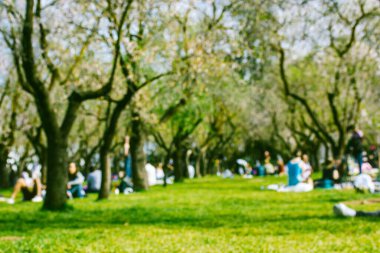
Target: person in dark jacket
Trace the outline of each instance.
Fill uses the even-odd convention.
[[[359,171],[360,175],[362,173],[363,155],[362,156],[363,150],[363,143],[362,145],[363,137],[363,133],[359,128],[355,128],[352,133],[352,135],[349,142],[348,147],[355,159],[359,166]]]

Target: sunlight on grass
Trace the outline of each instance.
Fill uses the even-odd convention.
[[[30,203],[18,203],[11,207],[1,202],[0,211],[0,252],[139,252],[376,252],[380,249],[378,223],[377,219],[346,219],[334,217],[331,208],[335,202],[359,199],[374,198],[370,195],[358,194],[352,191],[316,190],[309,193],[279,193],[260,190],[262,185],[279,182],[284,182],[284,178],[253,179],[249,180],[239,179],[226,180],[215,178],[205,178],[171,186],[166,189],[155,187],[147,192],[128,195],[112,196],[109,201],[97,202],[95,194],[86,199],[69,201],[74,207],[73,211],[58,213],[40,211],[40,204]],[[373,210],[380,205],[358,205],[357,207],[368,210]]]

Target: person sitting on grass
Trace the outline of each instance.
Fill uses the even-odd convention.
[[[302,172],[302,167],[301,152],[298,151],[296,157],[289,161],[287,165],[288,169],[288,186],[294,186],[303,181]]]
[[[73,162],[69,164],[68,174],[68,178],[69,182],[67,184],[67,194],[69,198],[83,198],[85,195],[82,185],[84,181],[84,177],[77,169],[76,164]]]
[[[248,163],[247,162],[246,169],[245,173],[243,177],[246,178],[252,178],[253,176],[253,170],[252,166]]]
[[[42,197],[42,185],[39,177],[39,173],[37,172],[33,172],[26,169],[24,169],[21,176],[17,181],[14,187],[13,193],[6,203],[10,204],[14,204],[17,194],[21,191],[23,195],[23,201],[42,202],[43,198]]]
[[[368,161],[368,158],[366,152],[364,157],[363,155],[363,157],[362,172],[368,174],[372,174],[376,173],[372,166]]]
[[[164,172],[163,167],[163,163],[159,163],[156,168],[156,179],[159,180],[163,180],[165,175]]]
[[[265,157],[264,162],[265,171],[266,175],[274,175],[276,171],[275,172],[275,168],[271,162],[271,156],[269,151],[265,151],[264,154]]]
[[[313,184],[312,178],[311,177],[313,170],[311,164],[310,164],[308,155],[304,154],[303,153],[302,160],[303,164],[302,173],[302,182],[306,183]]]
[[[283,159],[279,154],[277,157],[277,165],[278,169],[277,169],[279,176],[282,176],[286,174],[285,171],[285,165]]]
[[[100,170],[101,169],[95,169],[95,167],[91,166],[90,171],[92,171],[88,174],[87,179],[87,184],[86,193],[98,193],[100,190],[101,186],[101,182],[102,174]]]
[[[119,193],[128,194],[133,192],[133,184],[131,180],[132,179],[127,176],[126,176],[124,171],[119,171],[119,172],[118,176],[120,180],[119,184],[115,190],[115,194],[118,195]]]
[[[342,217],[380,217],[380,210],[372,212],[359,211],[353,210],[355,209],[350,208],[343,203],[339,203],[335,205],[334,204],[333,210],[335,214],[336,215]]]
[[[295,158],[288,162],[287,166],[288,168],[288,186],[279,189],[278,191],[283,192],[307,192],[312,190],[313,186],[312,182],[308,182],[308,177],[310,177],[311,173],[307,173],[308,169],[304,162],[301,158],[302,154],[300,151],[298,151]]]

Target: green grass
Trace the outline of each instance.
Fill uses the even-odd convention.
[[[19,202],[12,206],[0,202],[0,252],[179,252],[324,252],[380,252],[380,237],[379,220],[366,218],[338,218],[333,215],[332,207],[335,203],[348,200],[374,198],[368,194],[358,194],[353,191],[318,190],[308,193],[282,193],[260,190],[261,186],[273,183],[285,182],[285,178],[221,179],[211,177],[171,186],[166,189],[154,187],[148,192],[126,195],[112,196],[109,201],[97,202],[94,195],[82,200],[73,200],[69,203],[75,207],[73,211],[58,213],[40,211],[41,204]],[[380,206],[370,205],[363,209],[375,209]]]

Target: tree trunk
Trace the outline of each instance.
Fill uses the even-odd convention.
[[[0,145],[0,188],[2,188],[4,189],[9,187],[9,172],[7,166],[7,160],[9,152],[8,148],[2,145]]]
[[[215,174],[215,161],[214,156],[215,158],[214,152],[210,152],[212,153],[209,153],[209,158],[208,156],[207,163],[206,172],[208,175],[212,175]]]
[[[325,155],[324,153],[325,157],[324,161],[325,159],[325,167],[328,163],[329,159],[329,154],[330,152],[329,147],[327,143],[324,144],[325,150]]]
[[[200,155],[201,157],[200,171],[202,176],[206,176],[207,174],[207,168],[206,170],[207,162],[206,153],[205,151],[201,151]]]
[[[113,139],[115,135],[119,119],[122,112],[130,101],[133,96],[134,92],[128,92],[116,105],[116,106],[112,112],[111,116],[109,120],[109,123],[106,127],[101,144],[100,151],[100,165],[102,173],[102,177],[101,188],[97,199],[106,199],[109,197],[111,186],[111,171],[109,159],[109,153],[111,149],[112,145]]]
[[[67,143],[63,140],[57,139],[48,141],[47,156],[47,164],[48,168],[47,175],[47,188],[46,197],[44,203],[44,209],[51,210],[61,210],[65,208],[67,199],[66,194],[68,175],[67,168],[68,164]]]
[[[132,123],[132,130],[130,147],[132,162],[132,178],[135,191],[140,191],[147,190],[149,186],[148,184],[147,173],[145,169],[145,165],[144,142],[144,133],[142,127],[141,120],[138,114],[134,112],[132,115],[133,116]]]
[[[345,146],[345,142],[343,142],[339,141],[336,145],[337,146],[333,147],[333,158],[336,159],[340,159],[344,156]],[[341,137],[339,138],[345,139],[345,137]]]
[[[42,184],[46,184],[47,180],[47,151],[45,146],[41,145],[37,150],[35,147],[35,150],[38,156],[40,165],[41,165],[41,180]]]
[[[101,182],[101,188],[98,197],[98,199],[107,199],[109,196],[110,191],[111,187],[111,171],[109,157],[107,148],[103,147],[105,146],[103,145],[100,152],[100,169],[102,173]]]
[[[47,164],[46,166],[47,161],[46,154],[45,154],[41,157],[40,157],[41,173],[41,182],[42,184],[46,184],[47,180]]]
[[[183,182],[185,173],[185,170],[187,170],[186,165],[186,148],[184,148],[181,144],[177,144],[176,147],[176,149],[174,153],[174,168],[175,182]]]
[[[188,149],[190,150],[186,150],[185,163],[185,167],[184,174],[185,178],[190,178],[189,171],[189,166],[191,165],[190,158],[192,154],[192,150]]]
[[[315,149],[310,150],[311,154],[310,152],[310,162],[312,165],[315,172],[318,172],[320,170],[319,161],[319,145],[317,145]]]
[[[199,150],[196,157],[195,172],[195,177],[198,178],[202,177],[201,172],[202,155],[202,151],[200,150]]]
[[[172,152],[171,147],[170,147],[165,156],[163,164],[164,176],[164,182],[163,186],[165,187],[167,186],[167,182],[169,170],[168,166],[169,164],[169,162],[171,158]]]

